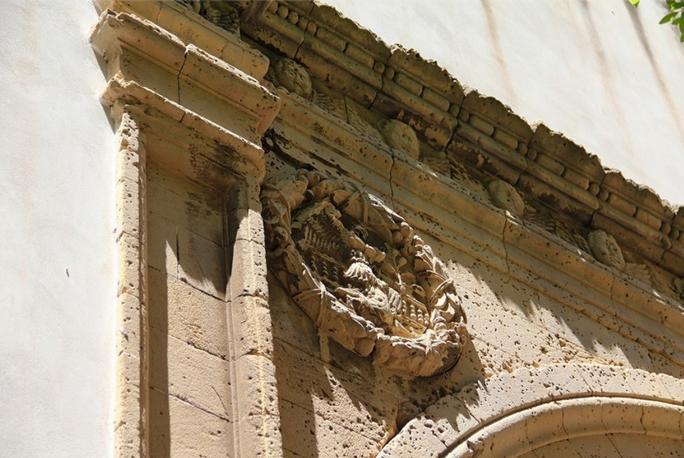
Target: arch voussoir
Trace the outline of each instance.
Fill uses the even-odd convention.
[[[684,447],[684,408],[683,399],[684,381],[666,375],[650,373],[642,370],[591,364],[563,364],[531,369],[526,368],[468,384],[456,393],[444,397],[425,409],[423,413],[412,420],[385,446],[380,456],[501,456],[517,456],[559,441],[581,437],[613,434],[644,435],[682,441]]]

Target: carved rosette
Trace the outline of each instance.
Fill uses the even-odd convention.
[[[588,234],[588,241],[593,255],[599,262],[616,268],[624,271],[626,264],[621,248],[613,236],[602,230],[594,230]]]
[[[317,173],[300,170],[294,175],[263,187],[262,198],[270,264],[276,276],[298,305],[316,324],[321,332],[330,336],[345,348],[365,357],[372,357],[374,364],[411,376],[429,376],[450,369],[458,360],[466,337],[465,320],[459,304],[454,284],[446,274],[443,264],[406,221],[387,207],[377,198],[358,189],[345,181],[324,177]]]

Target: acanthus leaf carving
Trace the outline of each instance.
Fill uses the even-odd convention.
[[[591,254],[591,250],[588,240],[579,227],[566,223],[564,220],[557,218],[555,214],[548,209],[532,201],[525,204],[524,217],[525,221],[533,224],[556,236],[569,244],[574,246],[587,253]]]
[[[320,329],[346,348],[362,356],[371,356],[375,365],[411,376],[428,376],[450,369],[459,358],[466,337],[465,320],[453,282],[432,250],[403,218],[391,210],[379,199],[342,180],[329,178],[314,172],[300,170],[295,174],[263,187],[262,199],[270,260],[276,276],[299,306],[316,324]]]

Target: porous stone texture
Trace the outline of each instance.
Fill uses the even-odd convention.
[[[308,73],[303,66],[290,59],[282,58],[277,61],[274,66],[274,72],[278,82],[289,91],[307,99],[311,98],[312,92],[312,84]]]
[[[226,342],[229,336],[226,318],[224,259],[221,208],[210,190],[173,176],[155,167],[149,167],[148,172],[147,198],[148,206],[148,288],[150,343],[149,351],[150,365],[149,389],[150,393],[150,455],[157,456],[204,453],[215,456],[229,454],[231,450],[233,417],[231,383]]]
[[[417,159],[419,155],[419,144],[414,130],[408,125],[396,119],[390,119],[380,123],[380,129],[384,138],[388,145],[401,151],[402,151],[411,157]]]
[[[372,356],[374,364],[391,369],[407,376],[428,376],[447,371],[458,361],[466,339],[465,320],[456,295],[456,287],[446,274],[444,264],[408,223],[372,194],[364,194],[355,185],[313,172],[299,170],[285,178],[264,184],[262,195],[265,222],[272,269],[297,303],[318,326],[321,332],[331,336],[344,347],[362,356]]]
[[[624,269],[626,265],[621,249],[613,236],[602,230],[596,230],[589,233],[588,240],[592,253],[597,260],[607,265],[615,267],[619,269]]]
[[[502,180],[494,180],[488,184],[487,188],[493,203],[498,207],[510,212],[516,216],[522,216],[525,209],[525,205],[523,200],[515,188],[508,183]]]
[[[498,101],[471,91],[466,95],[456,80],[415,53],[386,45],[328,7],[311,2],[241,2],[230,5],[240,12],[239,36],[230,13],[211,2],[146,3],[111,0],[92,36],[109,81],[103,102],[120,129],[123,162],[119,201],[121,327],[126,337],[120,339],[117,454],[164,456],[516,456],[615,454],[640,437],[660,453],[681,443],[684,360],[684,316],[676,280],[682,276],[677,235],[661,223],[676,220],[651,194],[637,191],[602,169],[595,157],[542,126],[534,129]],[[636,231],[643,235],[640,246],[627,244]]]

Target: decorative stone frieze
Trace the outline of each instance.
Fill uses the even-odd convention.
[[[586,237],[589,230],[580,222],[558,213],[554,206],[532,199],[534,206],[527,203],[523,220],[519,222],[507,221],[506,216],[486,208],[477,202],[488,201],[487,191],[482,185],[483,176],[470,168],[465,175],[456,165],[452,164],[452,181],[442,178],[402,156],[392,156],[384,147],[358,135],[357,131],[333,116],[314,107],[300,97],[283,96],[275,140],[279,153],[299,163],[320,167],[316,164],[328,163],[330,151],[335,151],[335,165],[367,186],[381,185],[377,190],[422,215],[426,205],[435,205],[432,215],[425,215],[413,221],[417,228],[436,237],[441,236],[428,221],[438,217],[438,226],[459,238],[471,239],[474,230],[484,243],[471,254],[477,257],[485,253],[491,265],[523,281],[527,281],[527,275],[520,265],[531,267],[534,273],[554,283],[566,285],[558,290],[558,300],[574,297],[567,305],[574,308],[576,300],[587,313],[588,302],[598,306],[590,315],[599,321],[604,313],[617,314],[622,318],[634,313],[648,314],[649,319],[659,323],[664,314],[668,315],[665,327],[679,335],[678,327],[684,317],[676,314],[677,306],[665,295],[658,296],[658,300],[652,300],[652,288],[639,279],[630,280],[630,273],[604,267],[593,261]],[[628,326],[614,324],[616,329],[654,349],[658,349],[660,337],[653,334],[635,317]],[[618,277],[625,288],[624,295],[611,295],[611,286]],[[563,280],[557,279],[554,266],[563,265]],[[529,264],[529,259],[543,260],[543,264]],[[679,354],[681,349],[677,346],[669,355]],[[594,294],[607,298],[597,303]],[[643,262],[634,256],[630,262]],[[307,139],[298,132],[308,132]],[[410,193],[420,188],[421,194]],[[504,247],[500,242],[502,231]]]
[[[317,325],[320,332],[329,335],[344,347],[363,356],[371,356],[376,365],[410,376],[427,376],[447,370],[458,361],[466,336],[465,321],[453,281],[446,274],[443,265],[430,248],[406,221],[387,207],[376,197],[344,181],[329,178],[314,172],[299,171],[294,175],[263,186],[264,224],[267,232],[270,257],[276,275],[295,301]]]
[[[356,180],[376,189],[387,196],[393,193],[393,200],[422,215],[412,223],[419,229],[440,238],[432,223],[424,224],[434,216],[440,227],[469,240],[475,234],[484,242],[471,252],[473,256],[486,256],[493,266],[523,281],[527,281],[527,274],[518,266],[531,265],[535,275],[540,275],[553,283],[565,285],[557,291],[559,300],[564,301],[569,297],[577,297],[582,308],[598,306],[590,314],[598,320],[607,313],[624,317],[634,313],[647,314],[654,323],[659,323],[664,313],[669,316],[664,325],[675,333],[683,317],[676,313],[677,307],[666,295],[653,300],[652,289],[640,281],[630,281],[628,272],[602,268],[598,262],[590,262],[591,252],[585,237],[589,230],[579,222],[559,214],[552,206],[533,200],[535,206],[544,224],[526,224],[533,212],[525,212],[522,226],[509,220],[504,216],[477,203],[488,199],[486,189],[476,190],[483,185],[463,179],[462,173],[453,176],[457,181],[443,180],[427,168],[416,167],[416,163],[397,156],[393,157],[381,146],[369,141],[359,141],[358,133],[347,124],[321,110],[313,109],[300,97],[284,97],[277,129],[276,144],[280,144],[279,153],[300,163],[320,168],[320,164],[328,164],[329,151],[338,151],[335,163]],[[661,331],[653,333],[635,317],[628,326],[631,330],[625,334],[654,349],[660,347]],[[611,295],[611,286],[618,277],[625,294]],[[557,279],[554,266],[563,265],[563,280]],[[432,205],[433,216],[422,214],[426,205]],[[407,194],[406,189],[421,189],[420,196]],[[483,179],[474,172],[470,175],[477,181]],[[309,132],[309,139],[298,134],[304,131]],[[575,247],[559,243],[561,238]],[[575,302],[566,302],[569,307],[577,306]],[[636,257],[629,262],[643,262]],[[503,231],[503,248],[499,240]],[[629,328],[616,324],[622,331]],[[673,357],[681,351],[673,349]],[[539,232],[534,226],[542,228]]]
[[[541,124],[533,127],[499,101],[472,91],[466,92],[455,79],[435,63],[424,59],[415,51],[385,44],[369,31],[363,29],[328,6],[306,1],[274,0],[253,14],[254,8],[248,6],[249,19],[242,23],[244,33],[261,44],[307,66],[311,75],[363,106],[389,119],[397,119],[411,126],[423,143],[437,151],[445,149],[449,155],[489,176],[513,183],[521,193],[552,207],[554,211],[584,225],[585,229],[600,228],[610,233],[622,244],[656,265],[678,276],[684,276],[684,226],[674,216],[677,212],[651,192],[603,168],[598,158],[573,141]],[[433,162],[434,155],[425,154],[444,175],[444,161]]]

